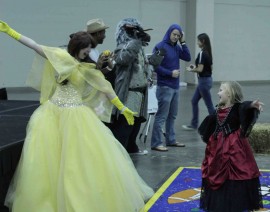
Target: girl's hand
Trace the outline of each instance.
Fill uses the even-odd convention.
[[[256,100],[252,102],[251,105],[252,108],[256,108],[257,109],[261,112],[263,111],[263,107],[261,107],[265,104],[259,101],[260,100]]]

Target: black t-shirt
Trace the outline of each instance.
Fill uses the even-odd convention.
[[[202,72],[201,72],[197,74],[201,77],[210,77],[212,74],[212,59],[206,51],[202,50],[198,55],[195,61],[196,66],[198,66],[198,64],[200,64],[204,65]]]

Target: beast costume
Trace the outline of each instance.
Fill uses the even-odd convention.
[[[136,138],[139,132],[140,128],[142,122],[146,121],[147,117],[148,101],[148,80],[151,76],[151,65],[159,65],[157,64],[150,64],[148,59],[145,54],[143,47],[148,43],[141,35],[145,36],[150,41],[150,36],[142,30],[142,25],[134,18],[126,18],[119,22],[116,31],[116,38],[117,46],[114,52],[115,54],[115,65],[114,67],[116,76],[115,81],[115,91],[120,100],[131,110],[137,113],[135,116],[135,121],[133,126],[127,125],[127,122],[118,110],[114,109],[113,114],[115,118],[112,129],[115,136],[127,150],[130,153],[136,153],[140,150],[136,144]],[[154,62],[155,60],[149,60]]]
[[[215,211],[219,212],[226,211],[238,212],[238,211],[259,209],[262,205],[262,197],[260,191],[260,183],[259,179],[260,173],[247,138],[258,116],[258,110],[250,107],[251,101],[241,103],[237,103],[228,108],[218,108],[215,115],[209,115],[202,123],[198,130],[202,137],[207,143],[205,153],[205,157],[202,164],[202,189],[200,207],[208,211]],[[239,210],[236,209],[238,206]]]

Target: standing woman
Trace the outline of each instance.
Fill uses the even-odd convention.
[[[91,36],[86,32],[78,32],[73,34],[68,44],[68,50],[40,45],[30,38],[20,34],[11,28],[5,22],[0,21],[0,30],[34,51],[38,54],[34,61],[28,82],[40,91],[41,99],[41,105],[32,115],[27,127],[27,132],[20,160],[13,181],[10,185],[5,204],[13,212],[69,212],[74,211],[78,212],[97,211],[138,211],[144,207],[144,202],[152,196],[153,191],[139,176],[127,152],[115,138],[111,132],[101,121],[109,122],[113,104],[121,111],[129,124],[134,124],[134,113],[122,104],[112,88],[110,83],[106,80],[101,72],[96,70],[96,65],[88,62],[91,49]]]
[[[212,101],[210,90],[212,87],[212,67],[213,61],[212,54],[211,45],[209,37],[206,33],[202,33],[197,36],[198,41],[197,43],[199,47],[201,50],[197,57],[195,61],[195,65],[191,65],[185,69],[188,71],[197,73],[198,79],[198,84],[194,94],[191,101],[192,103],[192,110],[193,114],[192,119],[190,125],[182,125],[183,129],[188,130],[193,130],[197,129],[198,125],[199,117],[199,108],[198,104],[201,98],[203,98],[209,114],[213,114],[215,111]]]

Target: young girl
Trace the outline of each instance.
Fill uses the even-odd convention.
[[[242,102],[243,97],[240,85],[236,82],[222,82],[218,94],[220,100],[215,114],[207,120],[211,123],[202,122],[210,126],[216,126],[209,129],[212,133],[207,143],[205,153],[205,157],[202,164],[202,186],[200,204],[200,208],[206,211],[217,212],[239,212],[258,209],[262,207],[262,197],[260,191],[260,183],[259,179],[260,173],[256,163],[250,146],[247,138],[250,132],[252,127],[256,121],[259,111],[262,111],[262,107],[263,103],[259,101],[246,101]]]
[[[213,105],[210,91],[212,87],[213,82],[212,81],[212,68],[213,60],[212,56],[211,43],[209,37],[206,33],[202,33],[197,36],[198,41],[197,43],[199,47],[201,50],[197,57],[195,61],[195,65],[191,65],[185,69],[189,71],[197,73],[198,80],[198,84],[191,101],[192,103],[192,117],[191,121],[189,125],[184,125],[182,126],[184,130],[193,130],[197,129],[199,120],[199,101],[203,98],[205,104],[208,110],[208,114],[213,114],[215,110],[214,106]]]
[[[138,174],[128,154],[118,141],[114,138],[111,132],[101,121],[109,121],[113,104],[123,113],[130,125],[134,123],[134,113],[124,106],[115,94],[109,82],[105,80],[103,74],[95,68],[95,64],[87,63],[91,46],[91,36],[86,32],[78,32],[73,34],[69,42],[67,51],[63,49],[43,46],[11,29],[6,23],[0,21],[0,31],[4,32],[28,47],[36,51],[39,55],[33,63],[33,68],[28,81],[31,85],[41,91],[41,105],[33,114],[29,122],[21,158],[15,175],[8,192],[5,203],[12,212],[22,211],[26,212],[61,212],[74,211],[78,212],[95,211],[138,211],[144,206],[144,202],[153,195],[153,190],[145,184]]]

